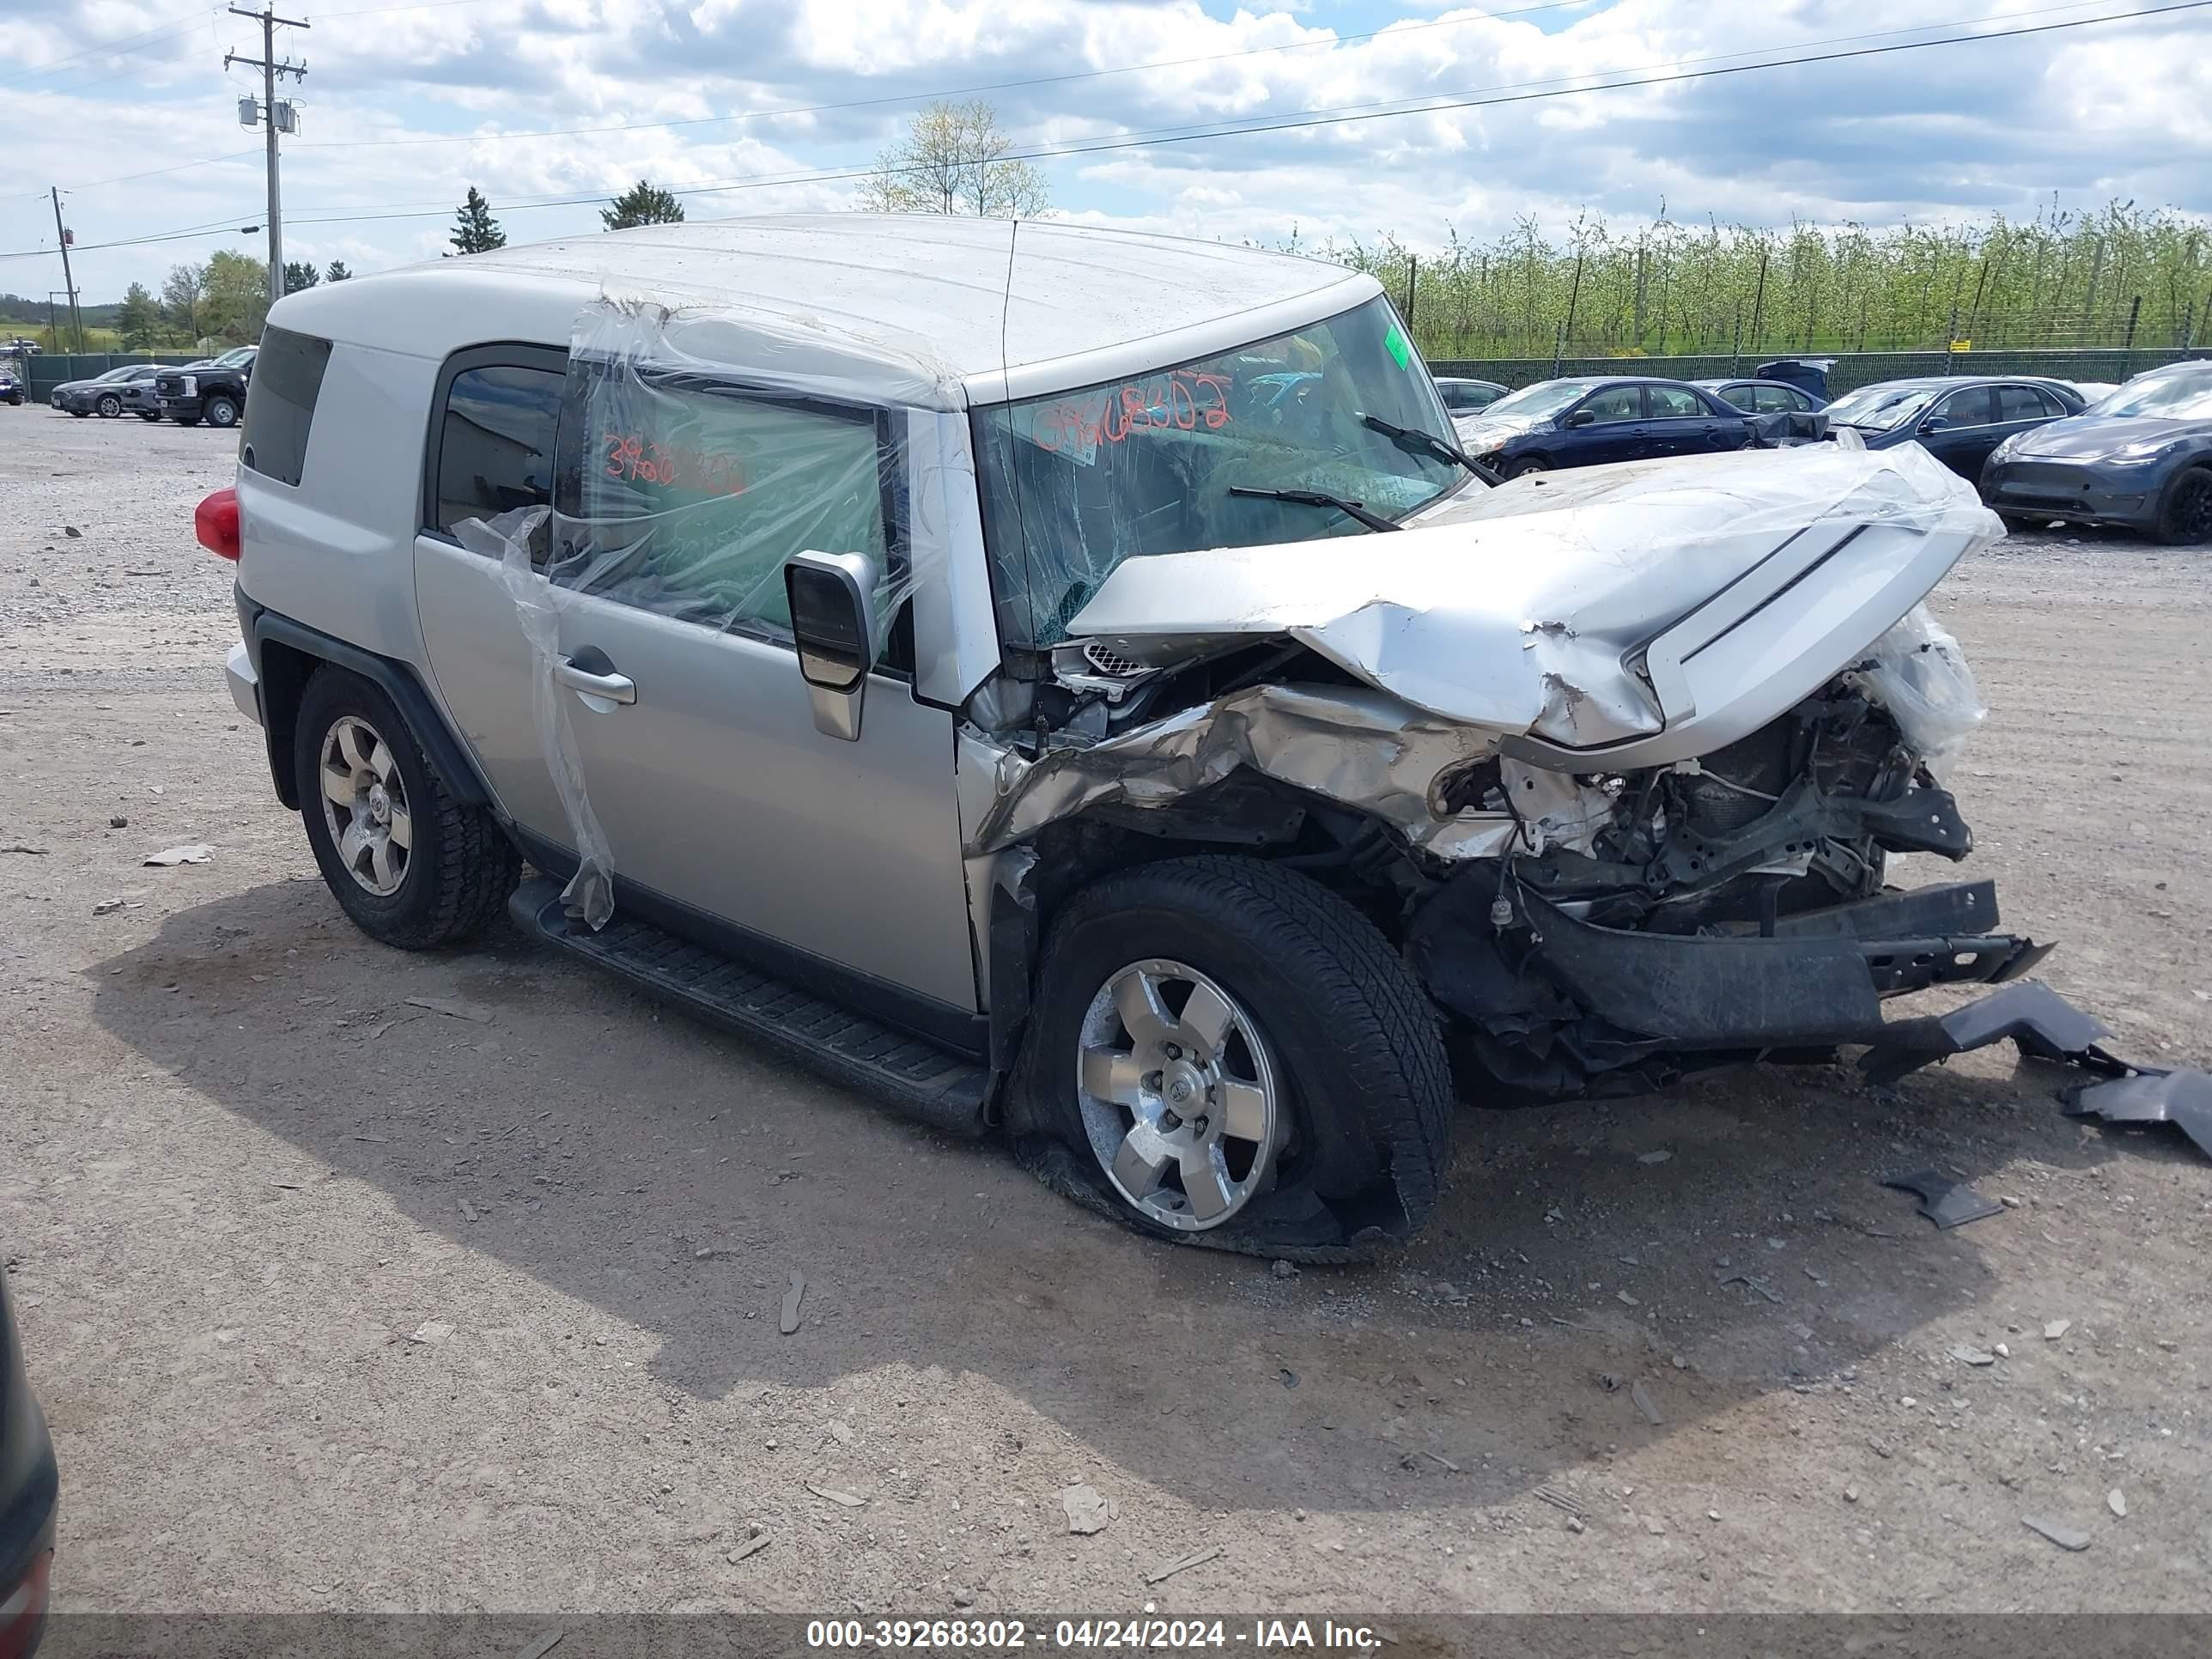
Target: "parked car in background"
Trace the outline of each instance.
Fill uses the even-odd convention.
[[[1837,360],[1832,357],[1778,359],[1757,365],[1752,378],[1756,380],[1771,380],[1791,385],[1820,400],[1824,405],[1830,398],[1827,374]]]
[[[1861,388],[1830,404],[1826,412],[1832,433],[1844,427],[1854,430],[1869,450],[1916,441],[1960,475],[1975,480],[1991,453],[2008,437],[2081,411],[2084,401],[2069,385],[2032,377],[1965,377],[1951,376],[1895,380]]]
[[[156,381],[159,413],[183,426],[195,426],[204,420],[217,428],[234,428],[244,411],[247,389],[258,348],[248,345],[227,352],[207,365],[163,370]]]
[[[1741,449],[1753,442],[1750,417],[1701,387],[1669,379],[1568,378],[1544,381],[1504,397],[1475,416],[1455,423],[1462,449],[1508,478],[1544,471],[1606,463]]]
[[[29,1384],[20,1342],[11,1316],[4,1273],[0,1273],[0,1655],[8,1659],[27,1659],[40,1644],[48,1605],[58,1490],[58,1468],[46,1425]]]
[[[1784,381],[1752,379],[1708,379],[1689,382],[1710,392],[1740,411],[1747,414],[1813,413],[1828,407],[1825,398],[1801,387]]]
[[[2076,524],[2118,526],[2143,531],[2176,545],[2212,542],[2212,362],[2179,364],[2133,379],[2085,412],[2030,429],[2000,443],[1989,459],[1980,479],[1984,498],[2011,524],[2026,528],[2060,520]]]
[[[160,370],[157,365],[135,364],[114,368],[96,377],[69,382],[56,387],[49,399],[51,406],[79,417],[95,415],[112,419],[126,412],[138,412],[153,420],[160,417],[155,404],[154,381]]]
[[[14,369],[0,362],[0,400],[18,407],[26,401],[27,395],[22,382]]]
[[[1498,383],[1466,377],[1437,377],[1436,385],[1447,412],[1455,418],[1486,409],[1508,393],[1509,388]]]

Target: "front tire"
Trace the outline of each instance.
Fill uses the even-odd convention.
[[[1018,1156],[1049,1186],[1152,1237],[1306,1261],[1350,1261],[1417,1231],[1432,1209],[1449,1161],[1452,1091],[1435,1012],[1401,958],[1367,918],[1308,877],[1256,860],[1208,856],[1171,860],[1111,875],[1072,898],[1054,926],[1007,1109]]]
[[[487,809],[457,801],[393,702],[380,689],[356,675],[327,665],[315,671],[301,700],[294,734],[294,763],[303,819],[318,866],[341,907],[361,930],[383,943],[410,951],[436,948],[474,934],[499,914],[520,878],[520,856]]]
[[[162,417],[158,410],[143,410],[138,412],[141,419],[150,423],[158,423]]]
[[[1509,481],[1550,471],[1548,462],[1540,457],[1525,457],[1511,462],[1505,470],[1505,477]]]
[[[2183,471],[2171,486],[2160,513],[2158,528],[2159,539],[2170,545],[2194,545],[2212,540],[2212,467],[2195,466]]]
[[[120,398],[112,394],[104,394],[97,400],[96,411],[101,418],[116,418],[123,412]]]
[[[217,395],[208,399],[203,409],[203,414],[209,424],[218,428],[228,428],[235,425],[239,417],[239,409],[235,401],[226,395]]]

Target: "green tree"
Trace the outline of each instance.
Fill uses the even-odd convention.
[[[604,227],[610,231],[654,224],[684,222],[685,211],[674,195],[641,179],[635,186],[612,199],[609,207],[601,210]]]
[[[496,249],[506,246],[507,238],[489,209],[489,202],[472,185],[468,190],[465,202],[456,210],[456,223],[449,239],[457,252],[464,255]]]
[[[312,262],[286,261],[283,277],[284,291],[288,294],[314,287],[321,280],[319,270]]]
[[[161,299],[162,318],[187,339],[198,339],[199,333],[198,309],[205,294],[205,267],[181,263],[173,267],[164,283]]]
[[[160,309],[151,293],[140,282],[131,282],[117,311],[116,325],[124,349],[140,352],[152,346],[161,319]]]
[[[205,268],[204,295],[200,307],[200,322],[204,332],[236,344],[258,339],[269,307],[267,267],[264,262],[237,252],[224,249],[211,255]]]
[[[330,263],[325,273],[325,280],[331,283],[336,283],[349,280],[352,274],[344,262],[334,260]]]
[[[1049,193],[1042,173],[1024,161],[1006,159],[1013,141],[998,127],[994,109],[981,100],[932,103],[912,118],[902,143],[881,153],[861,189],[862,205],[874,211],[1006,217],[1032,216],[1049,211]]]

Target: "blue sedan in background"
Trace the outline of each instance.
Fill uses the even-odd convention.
[[[1826,411],[1830,429],[1853,428],[1869,449],[1880,449],[1917,441],[1942,462],[1970,480],[1978,480],[1990,455],[2010,436],[2081,412],[2085,403],[2069,384],[2032,377],[1936,377],[1890,381],[1858,389],[1832,403]]]
[[[1827,400],[1800,386],[1772,379],[1704,379],[1690,382],[1711,392],[1736,409],[1747,414],[1815,413],[1827,407]]]
[[[1752,418],[1698,386],[1663,378],[1565,378],[1544,381],[1504,397],[1478,413],[1454,420],[1461,447],[1473,457],[1510,478],[1552,469],[1743,449],[1755,439]]]

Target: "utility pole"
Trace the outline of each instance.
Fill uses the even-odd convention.
[[[84,342],[77,294],[70,271],[70,236],[64,226],[57,187],[49,187],[53,204],[58,243],[64,268],[65,288],[70,300],[73,329],[79,355],[84,352]],[[52,324],[50,295],[50,328]]]
[[[272,305],[283,296],[283,282],[279,164],[279,131],[295,126],[289,104],[283,106],[283,128],[276,93],[276,82],[286,74],[302,80],[307,70],[306,63],[276,62],[273,47],[273,29],[279,25],[301,28],[311,27],[306,21],[276,17],[271,3],[264,11],[253,12],[232,4],[229,12],[260,22],[264,37],[264,53],[258,60],[227,52],[223,63],[227,70],[234,62],[263,70],[264,93],[259,116],[266,130],[268,266],[270,297]]]

